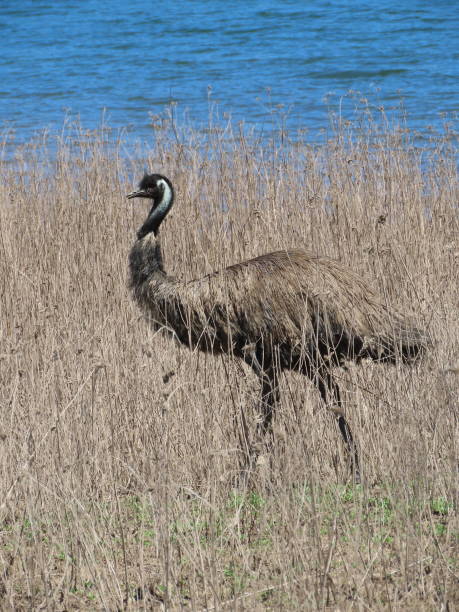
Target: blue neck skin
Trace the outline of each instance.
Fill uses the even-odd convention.
[[[153,205],[146,220],[137,233],[137,238],[140,240],[150,233],[153,232],[155,236],[157,235],[160,225],[168,213],[173,203],[173,193],[170,187],[164,182],[164,189],[162,197],[159,203]]]

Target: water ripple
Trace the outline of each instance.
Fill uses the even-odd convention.
[[[358,90],[381,104],[392,105],[402,95],[410,121],[418,130],[429,124],[438,124],[440,112],[458,113],[459,16],[445,0],[432,2],[381,0],[377,5],[360,0],[350,3],[345,0],[275,2],[271,0],[255,0],[251,3],[195,0],[186,4],[171,2],[152,5],[144,0],[101,2],[66,0],[56,3],[43,0],[25,0],[21,3],[4,2],[0,6],[0,69],[1,73],[0,121],[16,126],[21,140],[29,137],[31,127],[62,123],[65,107],[80,115],[84,125],[96,127],[105,108],[109,110],[111,121],[116,125],[139,122],[139,136],[146,136],[149,112],[159,113],[172,98],[189,109],[197,122],[206,122],[209,106],[209,92],[220,101],[222,111],[231,111],[234,117],[255,125],[267,110],[283,104],[288,109],[290,126],[317,130],[326,125],[327,107],[322,100],[332,91],[337,102],[350,89]]]

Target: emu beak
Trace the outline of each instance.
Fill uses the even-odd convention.
[[[146,191],[141,190],[137,190],[139,191],[134,191],[126,195],[127,199],[132,199],[138,197],[149,197],[149,196]]]

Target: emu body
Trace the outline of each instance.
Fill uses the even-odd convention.
[[[278,251],[247,260],[190,282],[183,283],[167,275],[164,269],[158,233],[160,224],[172,206],[174,195],[173,187],[166,177],[156,174],[144,176],[139,191],[129,194],[128,198],[139,197],[152,199],[153,205],[130,253],[130,285],[134,298],[155,328],[168,330],[182,343],[191,348],[216,353],[228,353],[240,358],[253,368],[260,380],[262,388],[260,433],[265,433],[270,427],[274,407],[279,398],[278,376],[282,369],[291,369],[303,373],[315,383],[323,399],[337,416],[339,428],[353,459],[355,473],[358,478],[358,456],[349,427],[342,412],[339,389],[332,377],[332,367],[341,365],[348,360],[359,361],[364,358],[393,363],[399,359],[407,363],[414,361],[427,345],[426,336],[404,316],[387,308],[377,294],[354,272],[337,261],[299,250]]]

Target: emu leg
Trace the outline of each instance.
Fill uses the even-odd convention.
[[[330,410],[334,413],[337,418],[338,426],[343,439],[345,443],[351,459],[355,482],[360,483],[360,468],[358,452],[348,423],[344,416],[339,388],[337,384],[333,379],[331,373],[327,367],[317,369],[314,376],[314,381],[320,392],[322,399]],[[330,398],[332,402],[332,406],[330,406]]]
[[[267,433],[272,435],[272,419],[275,406],[280,397],[278,381],[278,371],[270,361],[263,360],[262,355],[253,352],[245,356],[246,363],[250,365],[259,378],[261,385],[261,396],[259,406],[259,413],[261,418],[257,424],[257,429],[256,442],[250,446],[243,466],[239,478],[239,485],[246,486],[260,456],[260,442],[265,438]]]
[[[257,425],[257,433],[264,437],[267,432],[271,431],[272,419],[275,406],[279,401],[280,395],[278,380],[278,371],[275,365],[271,362],[267,363],[254,354],[252,354],[249,363],[257,375],[261,383],[261,387],[260,414],[262,418]]]
[[[280,398],[280,395],[278,383],[278,376],[273,367],[268,369],[264,369],[259,375],[261,386],[260,414],[261,418],[257,425],[257,434],[263,438],[268,432],[272,434],[272,420],[274,409]]]

